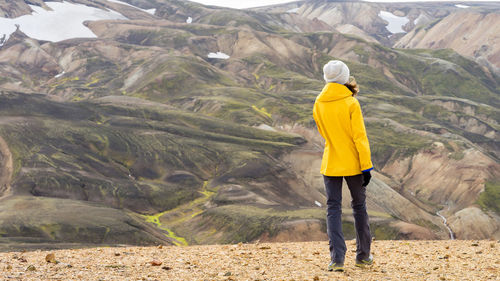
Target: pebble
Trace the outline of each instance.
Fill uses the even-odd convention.
[[[149,263],[153,266],[161,266],[162,264],[162,262],[157,260],[154,260]]]
[[[57,263],[56,258],[55,260],[55,255],[54,253],[50,253],[46,255],[45,260],[48,263],[55,263],[53,264]]]

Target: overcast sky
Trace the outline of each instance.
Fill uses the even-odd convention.
[[[227,7],[236,8],[246,8],[262,6],[277,4],[292,2],[298,1],[296,0],[236,0],[189,0],[191,1],[201,3],[207,5],[211,5]],[[369,2],[419,2],[418,0],[369,0]],[[457,4],[461,3],[474,2],[488,1],[493,2],[500,2],[500,1],[496,0],[471,0],[467,1],[447,1],[450,2],[456,2]],[[424,0],[427,2],[444,2],[441,0]],[[419,1],[421,2],[425,2],[423,1]]]

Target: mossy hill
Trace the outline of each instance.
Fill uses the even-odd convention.
[[[248,242],[260,239],[304,239],[311,235],[325,235],[324,192],[317,165],[323,147],[311,114],[313,102],[323,86],[322,65],[334,58],[345,60],[362,88],[358,98],[362,105],[378,179],[371,186],[376,196],[370,198],[373,234],[379,239],[410,238],[447,238],[448,232],[435,213],[446,206],[451,206],[448,217],[475,202],[487,213],[494,209],[495,184],[490,184],[499,174],[499,77],[481,65],[450,50],[394,49],[356,37],[335,32],[297,32],[285,21],[283,14],[214,8],[183,1],[128,1],[144,9],[157,8],[155,19],[138,12],[134,20],[85,23],[99,37],[95,39],[75,39],[54,43],[31,39],[18,30],[0,50],[0,135],[7,145],[0,147],[0,188],[2,204],[0,215],[0,242],[9,247],[62,243],[127,244],[183,244]],[[413,162],[431,155],[448,168],[468,169],[472,176],[464,181],[470,191],[445,200],[423,183],[425,179],[413,176]],[[347,202],[344,227],[347,236],[354,236]],[[208,58],[208,53],[220,51],[230,55],[228,60]],[[447,184],[451,171],[434,178],[435,183]],[[298,228],[305,233],[300,237],[287,236]],[[6,169],[7,155],[12,155],[12,169]],[[466,168],[468,159],[477,159],[475,166]],[[189,15],[194,19],[192,24],[184,23]],[[500,224],[491,214],[491,224]],[[486,239],[500,234],[492,232]]]

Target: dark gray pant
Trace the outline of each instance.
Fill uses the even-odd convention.
[[[327,197],[327,228],[331,258],[333,262],[343,263],[345,258],[346,246],[342,230],[342,223],[341,219],[342,211],[342,180],[345,178],[352,197],[351,205],[355,222],[357,251],[356,259],[367,259],[370,255],[371,238],[368,215],[366,209],[366,188],[362,186],[363,180],[363,175],[355,175],[357,176],[335,177],[324,176],[324,180]]]

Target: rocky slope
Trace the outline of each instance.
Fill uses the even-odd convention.
[[[131,279],[136,280],[307,280],[442,280],[496,280],[500,272],[500,267],[497,256],[499,243],[495,241],[376,241],[371,245],[375,263],[372,267],[363,269],[354,267],[355,241],[348,241],[346,246],[350,249],[347,253],[344,273],[325,271],[329,261],[328,244],[325,242],[254,244],[178,247],[120,248],[93,248],[78,250],[72,250],[0,253],[0,271],[5,279],[39,280],[46,279],[64,280],[74,278],[88,280],[100,279],[111,280]]]
[[[92,3],[94,7],[110,9],[127,16],[126,20],[89,21],[84,24],[98,37],[52,42],[30,38],[23,33],[22,25],[0,49],[0,145],[0,201],[0,242],[6,245],[61,243],[136,244],[170,243],[178,245],[265,241],[300,241],[325,238],[325,197],[319,168],[323,142],[316,130],[310,113],[314,99],[323,86],[321,68],[329,59],[340,58],[346,61],[362,87],[359,99],[363,107],[376,170],[375,178],[368,188],[368,201],[374,236],[378,239],[445,239],[450,237],[447,226],[461,239],[500,237],[500,220],[498,216],[499,136],[499,79],[495,72],[451,50],[412,50],[388,48],[376,42],[377,36],[364,39],[328,30],[328,23],[290,13],[277,13],[275,9],[301,4],[272,7],[272,12],[220,9],[182,1],[126,1],[129,5],[99,0]],[[344,197],[345,216],[344,231],[347,237],[354,238],[348,193]],[[17,3],[18,10],[2,4],[2,9],[14,12],[31,6]],[[365,7],[376,10],[383,4],[345,3]],[[448,14],[452,8],[446,6],[431,15]],[[230,58],[220,59],[208,54],[222,52]],[[444,226],[439,213],[449,220]],[[303,5],[320,5],[311,0]],[[154,15],[143,10],[156,9]]]
[[[500,58],[499,39],[497,35],[500,31],[498,27],[500,22],[500,9],[497,7],[486,13],[476,10],[453,13],[429,25],[423,25],[416,28],[411,31],[399,40],[394,46],[398,48],[414,48],[439,49],[450,48],[465,56],[471,57],[486,65],[492,64],[492,68],[498,73],[500,70]]]
[[[500,19],[499,13],[500,7],[498,3],[464,3],[460,4],[451,2],[433,3],[429,2],[409,3],[371,3],[360,1],[336,1],[314,0],[312,1],[299,1],[287,4],[258,8],[254,10],[277,14],[291,14],[298,17],[326,24],[329,31],[336,31],[362,38],[368,41],[376,41],[387,46],[399,48],[443,49],[449,48],[490,68],[498,74],[500,70],[500,53],[497,34],[499,33]],[[323,31],[326,27],[316,24],[316,31]],[[399,23],[398,31],[392,31],[393,23]]]

